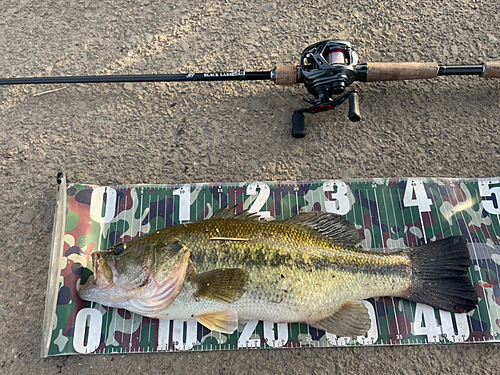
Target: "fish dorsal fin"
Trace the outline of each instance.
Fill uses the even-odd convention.
[[[317,235],[319,233],[327,238],[332,242],[338,245],[353,247],[361,241],[362,237],[354,225],[339,215],[321,211],[313,211],[305,213],[300,213],[284,221],[288,224],[291,224],[297,226],[313,235]]]
[[[198,322],[207,328],[211,330],[216,331],[223,333],[231,334],[237,329],[238,325],[238,315],[234,309],[229,309],[221,311],[212,313],[202,314],[195,317]]]
[[[371,326],[371,320],[367,309],[361,301],[350,301],[352,302],[347,302],[337,311],[329,317],[319,321],[313,322],[306,322],[311,326],[342,337],[364,336]]]
[[[236,268],[232,269],[218,269],[204,273],[191,276],[190,280],[197,288],[194,296],[215,301],[222,302],[231,303],[239,299],[246,290],[247,288],[249,277],[248,271],[241,269]]]
[[[259,221],[260,217],[259,213],[251,213],[247,210],[237,213],[236,210],[237,205],[233,205],[231,206],[225,206],[220,208],[207,220],[218,219],[235,219],[251,221]]]

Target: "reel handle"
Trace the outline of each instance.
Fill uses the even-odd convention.
[[[349,106],[348,117],[351,122],[356,122],[361,120],[361,117],[359,107],[359,97],[356,91],[350,93],[348,98],[349,100]]]
[[[292,131],[292,136],[296,138],[302,138],[306,136],[307,132],[305,128],[305,121],[303,113],[297,111],[293,113],[292,120],[292,124],[293,122]]]

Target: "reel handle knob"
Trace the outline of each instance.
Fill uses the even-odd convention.
[[[348,98],[349,100],[349,109],[348,116],[350,121],[355,122],[360,121],[361,117],[359,107],[359,99],[358,95],[356,91],[350,93]]]
[[[292,136],[296,138],[301,138],[305,137],[307,133],[305,127],[305,121],[303,113],[299,112],[295,112],[292,118],[293,125],[292,130]]]

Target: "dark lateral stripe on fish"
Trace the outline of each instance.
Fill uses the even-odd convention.
[[[348,272],[354,274],[391,274],[402,277],[407,277],[409,273],[406,262],[403,258],[400,263],[389,265],[385,265],[382,269],[378,263],[368,262],[368,258],[384,256],[376,253],[364,253],[366,257],[364,262],[359,262],[354,268],[351,260],[345,256],[331,257],[331,261],[325,261],[325,258],[311,257],[306,261],[304,258],[295,256],[291,254],[274,252],[270,251],[263,246],[259,248],[253,248],[252,252],[239,250],[240,246],[236,244],[227,244],[221,243],[216,247],[217,251],[209,251],[192,256],[193,263],[196,265],[201,264],[212,264],[225,263],[232,259],[236,258],[238,262],[245,266],[250,268],[267,266],[268,267],[292,266],[303,269],[307,271],[318,271],[326,269],[342,272]]]

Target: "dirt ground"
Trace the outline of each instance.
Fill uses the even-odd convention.
[[[500,177],[500,95],[500,81],[466,77],[442,77],[426,81],[355,84],[360,94],[362,121],[352,124],[347,118],[347,104],[329,112],[307,117],[308,137],[299,140],[291,137],[291,117],[307,93],[303,86],[281,87],[269,82],[34,85],[0,87],[0,225],[0,374],[44,373],[162,373],[169,374],[290,373],[481,374],[494,372],[500,365],[499,346],[492,344],[435,346],[262,350],[204,353],[178,353],[40,358],[41,333],[58,171],[65,170],[72,182],[109,185],[132,183],[172,183],[307,180],[338,178],[427,176],[460,177]],[[277,65],[298,63],[300,54],[307,45],[326,39],[348,40],[362,61],[435,61],[448,64],[471,64],[500,59],[500,6],[497,0],[415,1],[404,2],[359,0],[355,2],[287,0],[261,4],[252,1],[58,0],[1,0],[0,5],[0,77],[199,72],[240,70],[270,70]],[[62,90],[37,96],[33,95],[57,88]]]

